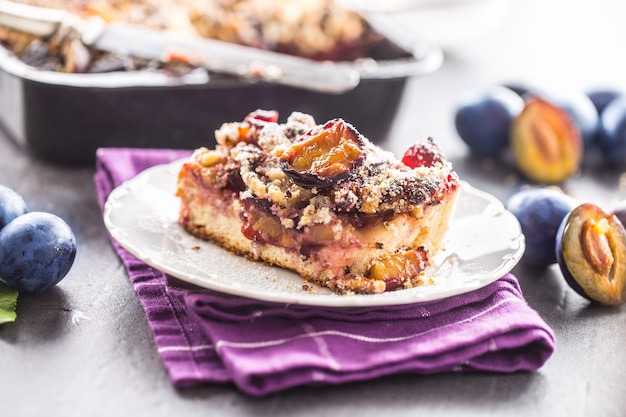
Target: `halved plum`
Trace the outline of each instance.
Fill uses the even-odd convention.
[[[567,89],[543,88],[530,89],[524,96],[525,101],[533,97],[540,98],[550,103],[566,112],[572,121],[577,127],[580,132],[583,143],[585,147],[591,145],[596,135],[598,129],[599,117],[595,106],[590,97],[585,94],[584,92],[574,88]]]
[[[346,177],[362,165],[364,158],[364,140],[358,131],[343,120],[338,118],[329,121],[320,128],[315,129],[306,134],[296,141],[281,155],[280,164],[283,171],[297,184],[305,188],[325,188]]]
[[[606,212],[595,204],[585,203],[576,207],[563,220],[557,234],[556,256],[563,275],[570,286],[578,293],[586,298],[605,305],[618,305],[626,303],[626,229],[614,214]]]
[[[511,146],[513,155],[520,171],[531,180],[539,183],[550,184],[561,183],[576,172],[582,160],[584,148],[580,130],[566,111],[540,98],[529,98],[523,110],[513,123],[511,133]]]

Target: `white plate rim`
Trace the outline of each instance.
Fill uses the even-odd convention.
[[[521,258],[525,249],[525,242],[518,221],[495,196],[471,186],[467,181],[461,181],[461,193],[453,219],[464,215],[457,210],[463,198],[470,198],[485,206],[473,221],[500,218],[511,229],[502,240],[510,245],[510,251],[505,250],[501,264],[488,270],[469,277],[456,285],[447,285],[439,290],[438,276],[432,275],[435,280],[435,284],[377,294],[340,295],[332,293],[321,294],[303,290],[299,293],[288,293],[281,291],[267,291],[247,286],[231,286],[232,282],[227,283],[209,272],[203,273],[191,272],[168,260],[148,254],[132,234],[141,232],[127,227],[121,227],[117,217],[123,213],[126,204],[137,204],[136,194],[149,182],[159,176],[172,176],[172,184],[156,184],[161,197],[171,196],[170,206],[179,199],[174,194],[175,189],[172,185],[183,161],[178,160],[173,162],[150,167],[117,187],[107,197],[103,211],[104,223],[111,237],[124,249],[150,266],[184,282],[222,293],[269,302],[326,307],[371,307],[409,304],[435,301],[470,292],[486,286],[494,282],[514,268]],[[194,242],[197,247],[217,246],[213,243],[196,238],[183,231],[184,235]],[[166,239],[167,227],[153,232]],[[241,262],[259,266],[259,262],[252,261],[241,257]],[[447,239],[454,239],[454,220]],[[281,268],[267,266],[283,273],[294,274]],[[166,226],[184,229],[176,222]],[[177,214],[169,213],[170,219],[177,218]],[[453,254],[447,253],[444,263]]]

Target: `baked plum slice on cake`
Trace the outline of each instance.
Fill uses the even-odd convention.
[[[214,242],[240,255],[295,271],[304,277],[305,283],[312,282],[341,294],[372,294],[425,284],[424,272],[434,256],[442,247],[460,187],[458,177],[434,141],[430,139],[410,147],[401,160],[372,143],[348,123],[339,118],[318,125],[311,115],[293,111],[285,123],[279,123],[277,111],[256,110],[240,122],[226,122],[216,132],[216,149],[198,148],[183,165],[179,174],[176,194],[181,200],[179,220],[183,227],[194,236]]]

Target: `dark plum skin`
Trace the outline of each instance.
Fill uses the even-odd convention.
[[[612,212],[625,227],[626,227],[626,200],[621,200],[613,207]]]
[[[557,231],[555,249],[555,254],[557,261],[557,263],[567,284],[577,293],[585,298],[589,299],[589,298],[573,276],[567,266],[563,253],[564,231],[568,224],[569,212],[563,219]]]
[[[599,117],[596,108],[590,98],[584,92],[572,89],[573,90],[562,91],[542,89],[534,89],[523,95],[526,100],[532,97],[537,97],[547,101],[567,112],[571,118],[573,123],[579,128],[584,145],[587,147],[593,144],[597,134],[599,126]]]
[[[600,127],[598,137],[598,144],[603,156],[603,160],[608,164],[614,166],[623,164],[626,160],[626,96],[621,96],[610,102],[604,110],[600,118]]]
[[[0,229],[4,228],[8,223],[17,217],[27,213],[27,206],[22,196],[12,189],[3,185],[0,185]]]
[[[521,97],[522,97],[532,89],[531,87],[523,83],[517,82],[514,82],[510,83],[504,83],[501,85],[511,90],[517,94]]]
[[[441,150],[432,138],[428,138],[425,142],[412,145],[405,151],[401,160],[403,163],[411,168],[422,167],[432,167],[438,164],[443,164],[446,159]]]
[[[576,206],[576,202],[573,198],[554,188],[528,188],[515,193],[506,201],[506,207],[517,217],[526,241],[526,249],[522,259],[525,264],[532,267],[543,268],[556,263],[555,250],[557,231],[564,217]]]
[[[0,281],[19,291],[38,293],[51,288],[63,279],[72,267],[75,257],[77,248],[76,239],[69,225],[63,220],[54,214],[42,212],[29,212],[13,220],[0,231]]]
[[[621,222],[614,214],[606,212],[595,204],[585,203],[574,208],[563,220],[558,230],[555,252],[559,266],[566,281],[573,290],[585,298],[604,305],[618,305],[626,303],[626,230]]]
[[[605,89],[592,89],[587,91],[586,94],[589,98],[593,104],[597,112],[600,116],[609,103],[623,94],[623,92],[613,89],[607,88]]]
[[[455,109],[454,118],[455,127],[460,137],[468,146],[472,155],[479,157],[491,157],[496,156],[507,148],[509,143],[509,132],[512,121],[522,110],[524,106],[524,100],[517,94],[508,88],[496,85],[485,89],[469,92],[459,100]]]

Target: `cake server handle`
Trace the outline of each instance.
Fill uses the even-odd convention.
[[[4,0],[0,0],[0,25],[40,37],[48,37],[54,34],[62,23],[68,20],[70,14],[64,10],[46,8],[31,6]]]
[[[101,50],[167,62],[173,57],[186,59],[190,63],[217,72],[237,75],[252,80],[260,80],[330,94],[341,94],[353,89],[360,83],[360,74],[358,70],[347,65],[333,62],[322,62],[261,49],[199,37],[180,37],[164,31],[149,29],[134,25],[118,23],[107,24],[100,18],[83,19],[76,15],[62,10],[37,7],[5,0],[0,0],[0,25],[45,38],[54,35],[61,28],[72,28],[77,31],[85,45]]]

